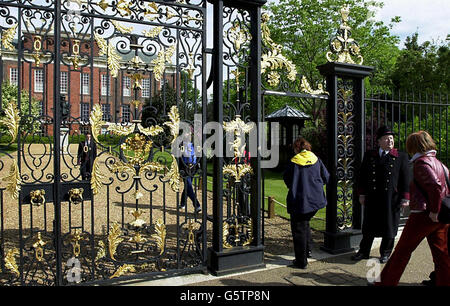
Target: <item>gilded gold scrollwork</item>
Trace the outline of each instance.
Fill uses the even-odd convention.
[[[2,32],[2,40],[1,38],[3,48],[12,51],[15,49],[11,42],[13,41],[15,34],[16,36],[17,28],[18,24],[16,23],[10,28]],[[0,54],[1,56],[1,51]]]
[[[134,210],[136,211],[132,211],[131,214],[134,217],[134,221],[130,222],[130,225],[134,227],[135,228],[140,228],[144,226],[145,225],[145,221],[142,219],[140,219],[140,217],[143,213],[143,211],[141,210]]]
[[[5,176],[2,180],[8,183],[7,184],[6,190],[11,194],[11,198],[14,199],[18,199],[20,190],[21,190],[21,186],[22,182],[20,176],[19,168],[17,164],[17,161],[13,161],[13,162],[10,167],[10,170],[9,175]]]
[[[351,29],[347,22],[350,11],[348,4],[340,10],[341,16],[342,21],[337,35],[330,44],[331,51],[327,52],[326,57],[329,62],[338,62],[362,65],[363,61],[363,57],[360,53],[360,48],[354,39],[350,37]],[[356,57],[357,61],[356,63],[352,57]]]
[[[91,187],[93,195],[99,194],[98,193],[102,185],[102,180],[106,179],[105,175],[102,174],[100,170],[99,160],[97,158],[95,159],[94,160],[92,173],[91,180]]]
[[[73,65],[75,70],[77,70],[79,66],[80,60],[81,57],[79,56],[80,46],[80,41],[78,40],[74,40],[73,42],[72,49],[72,54],[74,55],[67,58],[72,62],[72,66]]]
[[[233,44],[235,51],[238,52],[240,51],[242,46],[247,42],[251,40],[252,38],[250,34],[245,28],[246,27],[242,28],[238,22],[235,22],[235,23],[228,31],[228,38]],[[224,35],[225,36],[227,35],[226,31]]]
[[[114,47],[111,42],[107,43],[106,40],[96,33],[94,33],[94,38],[98,45],[100,50],[99,52],[99,56],[107,55],[108,69],[109,67],[110,71],[112,77],[117,77],[120,66],[121,56],[119,55]]]
[[[37,237],[33,245],[31,246],[34,248],[35,252],[35,256],[36,260],[41,261],[42,261],[44,256],[43,249],[44,247],[47,243],[43,241],[41,236],[41,232],[37,232]]]
[[[19,255],[19,250],[16,248],[12,249],[7,251],[4,259],[5,263],[5,267],[18,277],[20,274],[19,268],[16,261],[15,256]]]
[[[163,49],[159,51],[156,58],[152,60],[151,64],[155,65],[153,69],[155,80],[160,81],[163,75],[164,71],[166,67],[166,63],[170,63],[173,55],[176,49],[176,43],[174,43],[174,44],[167,48],[168,49]]]
[[[261,70],[262,74],[269,70],[272,70],[268,75],[268,79],[269,85],[273,86],[277,86],[279,84],[280,74],[275,70],[286,68],[288,73],[287,78],[292,81],[295,81],[297,74],[296,67],[291,60],[287,59],[282,53],[282,46],[274,42],[270,36],[270,31],[268,26],[268,22],[270,18],[268,14],[262,14],[261,31],[262,35],[262,39],[264,43],[268,49],[268,52],[262,55]]]
[[[34,58],[36,66],[39,67],[40,65],[40,63],[44,56],[42,52],[42,37],[38,35],[36,35],[35,37],[34,35],[33,48],[34,52],[33,53],[31,56]]]
[[[165,249],[166,233],[167,235],[165,223],[164,224],[162,219],[158,219],[155,225],[155,232],[157,232],[150,237],[155,238],[158,248],[159,246],[160,252],[159,254],[161,255],[164,253]]]
[[[0,124],[4,125],[6,128],[7,133],[11,136],[10,144],[11,143],[13,143],[16,139],[19,131],[20,117],[19,111],[16,104],[14,102],[10,102],[4,110],[5,114],[4,118],[0,119]]]
[[[318,89],[317,90],[313,90],[311,86],[307,80],[305,76],[303,76],[301,82],[301,90],[310,94],[317,95],[319,95],[324,94],[329,95],[329,93],[323,89],[323,85],[321,84],[318,85]]]
[[[133,272],[137,271],[135,270],[135,266],[130,264],[125,264],[121,266],[120,266],[113,275],[110,276],[110,279],[116,278],[121,276],[125,274],[126,273]]]
[[[75,229],[73,234],[70,235],[70,242],[72,245],[72,249],[74,257],[78,257],[80,255],[81,251],[81,247],[79,242],[83,240],[82,233],[80,229]]]
[[[95,104],[90,114],[90,119],[89,119],[91,127],[92,136],[94,140],[98,143],[99,142],[98,137],[100,135],[102,126],[106,124],[105,123],[102,119],[103,113],[100,104]]]

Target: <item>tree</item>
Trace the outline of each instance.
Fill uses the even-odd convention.
[[[448,92],[450,85],[450,54],[449,50],[450,44],[445,45],[427,41],[419,45],[418,40],[418,34],[417,32],[406,38],[405,43],[405,48],[401,51],[391,75],[392,83],[396,90],[415,90],[416,93],[423,92],[428,90],[444,92]]]
[[[29,93],[25,90],[20,90],[20,107],[19,114],[21,119],[20,126],[21,131],[26,133],[31,134],[35,132],[40,128],[39,113],[39,101],[31,96],[31,105],[30,102],[30,97]],[[12,103],[18,106],[18,98],[19,90],[17,86],[13,85],[6,81],[2,83],[2,109],[5,109],[8,105]],[[5,134],[5,127],[0,126],[0,132],[2,135]],[[1,113],[0,116],[4,116]]]
[[[365,65],[377,67],[366,86],[386,88],[389,83],[389,77],[394,66],[399,49],[396,45],[399,41],[398,37],[389,33],[394,24],[400,22],[400,17],[393,17],[389,26],[380,21],[372,20],[376,9],[383,6],[383,2],[359,0],[279,0],[278,3],[273,3],[269,5],[270,16],[269,25],[272,40],[283,46],[282,53],[294,63],[299,74],[304,75],[313,88],[317,88],[317,85],[323,83],[323,78],[317,69],[318,65],[326,63],[326,53],[330,50],[329,45],[330,41],[335,35],[341,23],[340,9],[347,3],[350,9],[349,24],[352,30],[351,36],[359,44]],[[321,108],[315,105],[316,101],[303,101],[306,107],[305,111],[318,114]]]

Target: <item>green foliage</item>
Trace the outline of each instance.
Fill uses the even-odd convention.
[[[414,120],[408,120],[408,122],[400,122],[402,123],[395,122],[393,128],[395,135],[398,135],[400,130],[400,137],[395,141],[401,151],[406,151],[406,147],[405,147],[407,136],[414,132],[421,130],[426,130],[433,138],[437,146],[437,157],[444,162],[449,162],[445,159],[450,156],[448,144],[449,136],[447,129],[446,122],[443,120],[439,120],[439,114],[435,112],[434,121],[432,113],[429,112],[420,119],[418,115],[414,117]],[[450,106],[447,110],[443,109],[441,112],[441,117],[446,118],[446,112],[450,112]]]
[[[387,25],[380,21],[374,20],[375,10],[383,6],[383,2],[359,0],[325,0],[321,1],[313,0],[281,0],[276,4],[270,4],[269,9],[272,16],[269,23],[272,39],[284,47],[283,54],[293,61],[297,68],[297,72],[305,76],[314,89],[323,79],[316,67],[321,64],[326,63],[326,53],[330,50],[329,45],[330,40],[334,37],[341,22],[340,10],[345,4],[349,4],[350,9],[349,24],[352,29],[352,36],[360,46],[364,60],[363,64],[376,67],[376,71],[371,78],[370,86],[383,87],[388,83],[387,79],[395,64],[395,58],[399,51],[396,45],[399,41],[398,37],[389,33],[394,24],[400,22],[400,17],[392,18],[391,23]]]
[[[395,89],[400,89],[409,90],[414,89],[417,94],[420,91],[430,90],[442,92],[447,92],[450,88],[450,43],[438,45],[439,43],[426,41],[420,45],[418,42],[418,34],[416,31],[412,36],[408,36],[405,41],[405,48],[400,53],[393,71],[390,76]]]
[[[20,90],[20,106],[19,113],[21,118],[20,127],[21,131],[26,133],[31,134],[39,130],[40,126],[40,122],[38,121],[39,113],[39,101],[31,96],[31,106],[30,103],[30,97],[29,93],[25,90]],[[1,86],[2,86],[2,109],[5,109],[8,105],[12,103],[18,106],[18,101],[19,91],[18,87],[9,83],[8,81],[4,81]],[[5,127],[0,126],[0,133],[2,136],[5,132]]]

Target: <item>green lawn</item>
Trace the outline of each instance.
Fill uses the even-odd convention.
[[[264,207],[266,211],[268,208],[268,197],[271,196],[278,202],[282,203],[285,207],[286,203],[286,198],[288,190],[284,182],[282,177],[283,173],[270,170],[264,170],[264,182],[265,200]],[[319,211],[311,221],[311,227],[317,230],[325,230],[325,222],[326,208],[319,210]],[[290,216],[287,212],[286,208],[276,203],[275,206],[275,211],[276,215],[280,216],[287,219],[290,219]],[[212,175],[213,171],[213,167],[212,163],[208,163],[208,180],[207,187],[208,191],[212,191],[212,182],[213,180]]]
[[[286,205],[286,198],[288,190],[283,180],[283,173],[269,170],[264,170],[264,179],[265,201],[264,205],[265,209],[268,209],[268,201],[267,197],[272,196],[276,201]],[[311,221],[310,226],[316,230],[325,230],[325,222],[326,208],[319,210],[319,211]],[[276,202],[275,207],[275,214],[285,218],[290,219],[290,216],[287,212],[286,208]]]

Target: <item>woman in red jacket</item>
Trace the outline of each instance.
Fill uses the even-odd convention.
[[[412,157],[414,179],[410,184],[410,209],[411,213],[405,226],[394,252],[381,273],[380,280],[376,285],[397,286],[412,253],[425,237],[430,247],[435,266],[436,280],[436,286],[450,286],[450,259],[447,248],[447,233],[450,225],[439,223],[437,218],[443,198],[450,192],[447,186],[445,176],[449,171],[436,157],[436,146],[431,136],[426,131],[420,131],[407,136],[406,147],[408,152]]]

